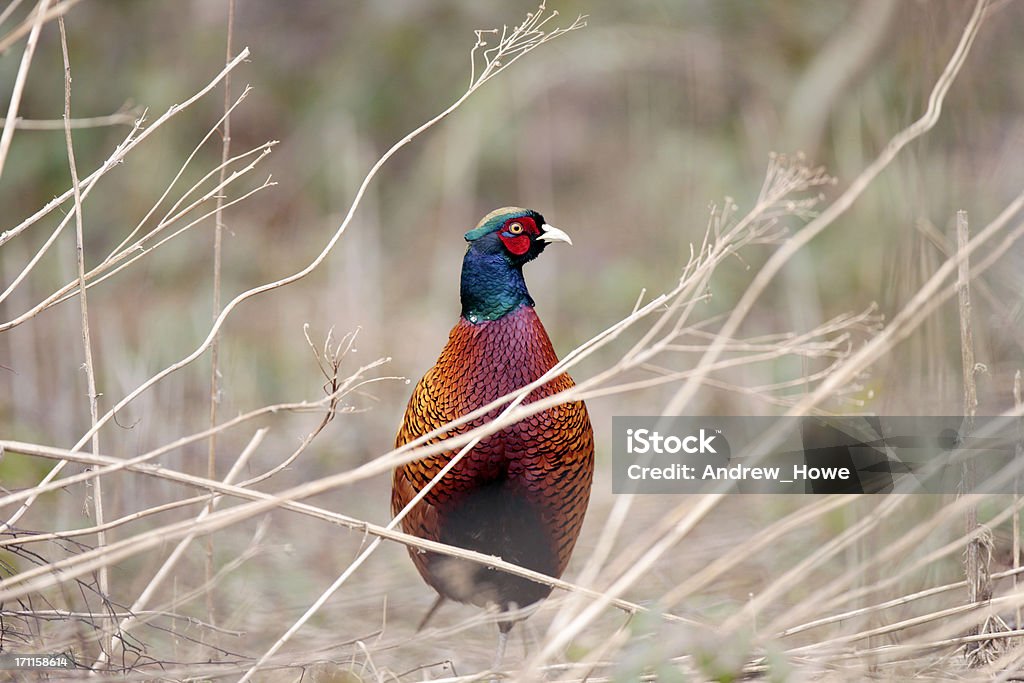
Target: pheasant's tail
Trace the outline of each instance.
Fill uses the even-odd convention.
[[[416,629],[417,633],[423,630],[434,615],[446,600],[446,599],[443,595],[439,595],[433,603],[419,623]]]

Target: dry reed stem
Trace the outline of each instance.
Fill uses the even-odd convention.
[[[949,634],[962,632],[977,624],[979,618],[986,618],[996,616],[999,609],[1021,603],[1024,599],[1024,594],[1015,593],[993,598],[989,603],[963,604],[941,609],[851,634],[845,634],[811,644],[792,648],[786,652],[793,654],[815,653],[825,655],[835,652],[835,647],[878,636],[898,632],[912,627],[939,622],[937,626],[931,631],[916,637],[925,638],[944,638]],[[908,649],[927,649],[933,646],[925,640],[924,642],[908,642],[903,646]],[[979,640],[1005,635],[988,633],[986,634],[969,634],[963,637]],[[952,620],[948,617],[959,617]]]
[[[16,121],[27,77],[37,44],[41,29],[46,20],[46,12],[51,0],[40,0],[30,24],[29,36],[15,80],[5,119],[5,124],[0,135],[0,177],[3,171],[16,126],[6,123]],[[0,53],[5,48],[0,47]]]
[[[776,633],[779,638],[795,635],[813,629],[872,613],[906,605],[912,602],[966,587],[968,581],[963,580],[956,582],[935,586],[876,604],[823,617]],[[1016,578],[1023,569],[1017,568],[991,574],[993,580],[1001,578],[1012,577]],[[961,540],[958,545],[962,544]]]
[[[74,213],[76,228],[76,265],[80,288],[80,321],[87,389],[87,397],[91,424],[95,424],[98,418],[98,402],[89,318],[89,310],[85,286],[85,265],[82,197],[74,150],[73,139],[70,125],[71,73],[64,17],[59,15],[58,20],[64,69],[64,112],[66,149],[74,196]],[[103,501],[102,478],[96,478],[92,490],[93,507],[96,524],[101,529],[97,533],[97,547],[103,547],[107,542]],[[106,566],[98,571],[99,592],[106,599],[110,595],[109,572]],[[97,433],[91,443],[93,453],[98,453],[100,447]]]
[[[331,395],[314,402],[281,403],[263,407],[238,416],[219,425],[178,439],[170,443],[129,459],[116,459],[112,465],[70,476],[58,482],[42,482],[31,489],[8,494],[0,499],[0,508],[81,482],[86,482],[111,473],[127,469],[131,466],[142,464],[190,444],[208,439],[211,433],[224,431],[245,423],[259,417],[287,411],[315,411],[343,396],[371,383],[399,378],[393,377],[386,377],[363,379],[362,374],[383,364],[390,359],[380,359],[359,369]],[[12,446],[12,450],[18,452],[26,452]],[[16,442],[1,442],[8,445]],[[73,449],[66,453],[75,453]]]
[[[189,506],[207,502],[211,499],[212,495],[199,495],[158,505],[154,505],[139,511],[106,522],[102,525],[95,525],[61,531],[38,533],[14,532],[7,540],[0,540],[0,548],[24,546],[32,543],[36,543],[95,535],[102,531],[108,531],[145,518]]]
[[[978,402],[975,372],[976,368],[971,313],[970,290],[970,259],[966,255],[959,260],[956,286],[957,290],[963,385],[964,436],[972,436]],[[976,462],[969,460],[962,465],[962,495],[971,497],[972,503],[966,507],[964,519],[966,531],[969,538],[964,553],[964,568],[967,585],[967,603],[972,604],[987,601],[991,596],[991,586],[986,576],[988,571],[983,565],[981,542],[976,536],[979,529],[977,504],[973,503],[977,483]],[[970,239],[967,212],[962,210],[956,213],[956,243],[958,252],[965,251]],[[981,663],[980,658],[968,656],[968,664],[975,668]],[[982,626],[971,629],[975,634],[980,633]]]
[[[806,630],[808,623],[793,627],[785,627],[786,622],[800,619],[809,612],[826,611],[858,599],[875,594],[898,583],[923,568],[931,566],[940,559],[962,550],[969,538],[968,534],[961,534],[956,538],[897,571],[892,572],[884,579],[857,590],[843,590],[854,583],[855,574],[861,571],[861,567],[852,568],[844,575],[831,582],[813,606],[798,606],[779,616],[767,627],[767,631],[782,637]],[[949,512],[944,511],[926,524],[915,525],[912,533],[904,534],[897,542],[887,546],[884,554],[873,558],[864,569],[873,570],[889,567],[916,547],[936,530],[943,528],[958,515],[962,513],[962,505]],[[965,580],[897,598],[899,602],[909,597],[916,599],[967,585]],[[991,526],[997,526],[1022,508],[1018,506],[1000,512],[988,522]],[[841,613],[857,615],[888,607],[888,602]],[[813,620],[811,626],[834,622],[836,617],[828,617],[822,620]],[[993,578],[1015,575],[1011,570],[993,575]],[[828,601],[830,595],[836,596]]]
[[[141,114],[141,110],[135,109],[123,109],[111,114],[102,116],[73,118],[68,120],[70,127],[75,130],[127,125],[131,127]],[[27,119],[20,117],[13,121],[12,125],[17,129],[23,130],[46,131],[64,130],[65,125],[64,119],[49,120],[45,119]],[[7,125],[6,119],[0,116],[0,126]]]
[[[1015,511],[1012,522],[1012,565],[1015,571],[1021,567],[1020,516],[1016,511],[1022,506],[1019,491],[1020,477],[1015,477],[1014,482],[1012,507]],[[1013,394],[1015,409],[1018,414],[1024,415],[1024,398],[1022,398],[1022,372],[1018,370],[1014,373]],[[1024,420],[1020,420],[1018,428],[1018,440],[1015,451],[1016,461],[1024,461]],[[1014,628],[1022,628],[1022,611],[1019,606],[1015,611],[1015,617]],[[1013,589],[1016,590],[1018,586],[1018,574],[1014,572],[1013,581]]]
[[[236,100],[207,132],[193,148],[161,195],[132,231],[110,252],[104,261],[111,261],[117,253],[122,251],[154,214],[170,193],[200,150],[221,126],[230,113],[243,102],[251,91],[251,86],[246,86]],[[225,164],[223,163],[205,175],[178,199],[167,211],[158,224],[173,222],[169,218],[180,206],[182,202],[202,185],[212,175],[219,172]],[[236,156],[233,160],[243,159],[245,155]],[[137,240],[137,244],[144,240]]]
[[[221,310],[222,261],[225,193],[218,193],[216,199],[214,239],[212,309],[212,317],[215,321]],[[220,185],[225,185],[227,163],[230,156],[231,132],[231,82],[229,73],[224,79],[224,112],[222,130]],[[219,371],[219,335],[215,335],[211,342],[209,426],[214,427],[217,422],[217,410],[221,394]],[[235,0],[228,0],[225,65],[232,60]],[[209,437],[208,448],[207,478],[216,479],[217,432]],[[208,584],[213,574],[214,553],[213,535],[207,537],[204,570]],[[206,600],[208,620],[215,623],[213,595],[207,591]],[[212,500],[206,511],[212,511],[214,505]]]
[[[896,570],[890,570],[885,578],[858,589],[851,590],[857,573],[854,567],[821,591],[827,595],[822,595],[815,605],[789,611],[773,623],[772,628],[788,630],[783,621],[800,621],[808,612],[829,610],[880,592],[897,585],[903,580],[924,568],[931,566],[943,558],[963,550],[970,537],[965,532],[944,545]],[[937,530],[946,528],[953,519],[953,512],[944,512],[925,523],[915,524],[912,530],[906,533],[895,543],[888,545],[883,553],[871,558],[865,569],[879,571],[886,566],[891,566],[923,543]],[[990,526],[997,526],[1024,506],[1018,505],[1002,511],[987,521]],[[955,507],[955,513],[963,513],[962,507]],[[964,581],[955,585],[968,586]]]

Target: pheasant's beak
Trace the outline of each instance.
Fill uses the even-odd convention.
[[[548,242],[565,242],[572,246],[572,241],[567,233],[559,229],[548,224],[544,224],[542,227],[542,232],[538,239]]]

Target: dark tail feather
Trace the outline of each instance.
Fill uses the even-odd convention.
[[[418,625],[416,631],[417,633],[422,631],[437,611],[446,600],[445,596],[439,595],[438,596]]]

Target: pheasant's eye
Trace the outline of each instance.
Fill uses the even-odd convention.
[[[523,228],[522,224],[518,222],[515,222],[510,224],[507,228],[508,232],[512,234],[517,235],[523,232]]]

